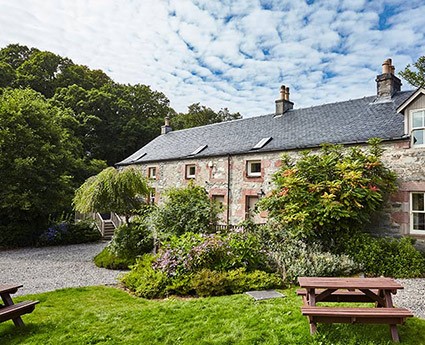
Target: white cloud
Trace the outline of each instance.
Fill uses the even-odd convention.
[[[301,107],[375,94],[374,78],[380,71],[382,60],[392,57],[398,71],[423,54],[425,17],[425,6],[421,0],[377,0],[372,2],[361,0],[318,0],[309,5],[305,2],[296,0],[283,1],[237,0],[212,1],[208,0],[147,0],[141,1],[119,0],[0,0],[0,47],[16,42],[69,57],[75,62],[104,70],[116,81],[126,83],[144,83],[166,94],[177,111],[184,111],[189,104],[200,102],[217,110],[222,107],[250,116],[273,112],[275,99],[279,97],[279,85],[284,84],[291,87],[291,98],[297,107]]]

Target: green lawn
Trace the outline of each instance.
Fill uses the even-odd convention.
[[[0,345],[15,344],[150,344],[315,344],[363,344],[391,344],[389,327],[385,325],[327,325],[319,324],[319,333],[314,337],[310,337],[307,319],[300,314],[301,299],[295,295],[294,289],[285,290],[286,298],[256,302],[246,295],[238,295],[210,298],[188,299],[172,299],[156,301],[135,298],[118,289],[103,287],[91,287],[89,288],[66,289],[53,292],[16,298],[16,302],[27,299],[39,299],[40,303],[32,314],[23,316],[27,326],[21,329],[15,328],[11,321],[0,324]],[[408,320],[405,325],[399,327],[402,344],[425,344],[425,321],[415,318]]]

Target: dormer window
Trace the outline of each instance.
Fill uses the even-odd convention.
[[[421,109],[423,110],[413,110],[411,113],[411,133],[412,147],[425,147],[425,109]]]

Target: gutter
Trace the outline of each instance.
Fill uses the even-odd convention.
[[[230,179],[231,181],[230,174],[230,154],[228,154],[227,157],[227,209],[226,222],[227,228],[229,228],[230,220]]]
[[[367,144],[367,141],[363,140],[359,140],[357,141],[350,141],[337,143],[329,142],[324,142],[320,144],[309,145],[303,146],[295,146],[287,148],[261,149],[257,150],[239,151],[235,150],[235,151],[230,154],[234,155],[256,154],[261,153],[286,152],[313,149],[320,148],[322,144],[330,144],[335,145],[350,146],[362,144]],[[218,157],[222,157],[226,155],[226,153],[216,153],[218,154],[206,155],[172,157],[163,159],[157,159],[137,161],[132,162],[118,163],[114,165],[115,167],[132,165],[152,163],[170,161],[179,161],[183,160],[203,158]],[[382,142],[401,141],[410,138],[410,135],[403,134],[405,135],[398,137],[393,137],[384,139],[380,138]],[[230,155],[228,152],[227,155]]]

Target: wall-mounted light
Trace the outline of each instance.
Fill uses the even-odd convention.
[[[260,189],[259,193],[258,191],[257,194],[258,198],[260,199],[265,196],[265,191],[264,193],[263,189]]]

